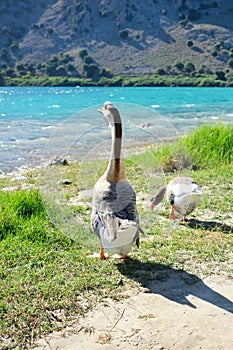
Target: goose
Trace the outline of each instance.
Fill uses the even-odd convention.
[[[102,115],[106,124],[111,128],[112,136],[112,143],[109,163],[104,175],[99,178],[93,189],[91,223],[92,229],[100,241],[100,258],[105,259],[109,257],[104,252],[116,254],[122,259],[127,258],[128,254],[131,250],[134,243],[139,247],[140,235],[143,232],[139,224],[139,218],[136,206],[136,195],[133,188],[127,179],[124,161],[121,156],[122,140],[122,124],[120,114],[118,110],[112,103],[107,101],[102,108],[98,110]]]
[[[193,178],[189,177],[177,177],[172,180],[166,185],[160,187],[156,195],[152,197],[151,202],[150,209],[153,209],[156,205],[162,201],[166,192],[166,197],[171,206],[171,209],[169,217],[172,220],[176,220],[175,213],[176,212],[182,215],[182,220],[186,221],[186,215],[190,214],[200,204],[202,192],[197,184]]]

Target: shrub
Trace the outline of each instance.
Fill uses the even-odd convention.
[[[156,71],[157,74],[160,75],[165,75],[168,73],[162,68],[158,68]]]
[[[1,50],[0,48],[0,58],[6,59],[8,57],[8,53],[6,48],[2,48]]]
[[[187,62],[186,64],[185,62],[184,69],[185,71],[189,73],[193,72],[195,69],[195,67],[193,63],[191,62]]]
[[[55,30],[51,27],[48,27],[46,30],[46,37],[48,37],[52,35],[54,31]]]
[[[219,51],[220,50],[222,45],[220,44],[222,43],[216,43],[213,48],[215,50]]]
[[[54,62],[49,62],[48,65],[47,65],[45,70],[46,74],[50,75],[48,76],[53,76],[57,74],[57,64]]]
[[[30,28],[32,30],[38,30],[39,28],[40,27],[36,24],[32,24]]]
[[[187,17],[189,21],[195,21],[200,19],[201,17],[201,12],[200,12],[195,9],[190,9],[189,8]]]
[[[57,56],[53,56],[50,61],[50,62],[57,63],[58,63],[59,60]]]
[[[36,67],[37,70],[39,71],[43,69],[44,68],[44,64],[43,66],[40,62]]]
[[[67,70],[71,72],[76,70],[73,64],[69,63],[67,66]]]
[[[24,64],[20,63],[16,65],[16,68],[21,75],[25,75],[26,74],[26,70],[24,66]]]
[[[198,71],[200,74],[204,74],[205,72],[205,66],[202,65]]]
[[[215,72],[216,77],[217,79],[225,81],[226,80],[225,73],[224,71],[219,70]]]
[[[5,75],[9,77],[15,77],[15,74],[13,69],[9,67],[9,69],[8,67],[5,71]]]
[[[10,49],[13,51],[17,50],[19,46],[17,42],[12,42],[10,46]]]
[[[1,73],[0,75],[0,86],[4,86],[5,84],[4,83],[4,79]]]
[[[101,9],[99,12],[100,16],[102,17],[106,17],[110,15],[110,11],[107,9]]]
[[[56,70],[56,75],[61,76],[65,76],[67,74],[66,70],[63,66],[59,66]]]
[[[112,78],[113,75],[112,74],[110,70],[111,69],[107,69],[103,68],[104,69],[101,69],[100,73],[101,77],[110,78]]]
[[[188,21],[186,18],[183,20],[179,21],[179,25],[183,26],[184,27],[187,25]]]
[[[179,61],[175,63],[175,67],[179,70],[183,70],[184,68],[184,64],[181,62]]]
[[[214,57],[216,57],[218,54],[219,53],[217,49],[216,51],[215,47],[213,50],[212,48],[211,55]]]
[[[60,61],[59,59],[60,64],[66,64],[71,61],[71,56],[70,58],[69,54],[65,54],[63,57],[63,53],[60,54],[61,58]]]
[[[120,37],[122,40],[126,40],[128,37],[128,31],[126,30],[121,30],[120,33]]]
[[[9,67],[8,66],[6,63],[2,63],[1,66],[2,69],[5,70]]]
[[[179,15],[179,19],[182,20],[186,19],[186,15],[184,13],[180,13]]]
[[[95,79],[99,77],[100,72],[99,67],[95,64],[84,64],[83,66],[86,77],[89,78]]]
[[[81,59],[85,59],[83,58],[88,55],[88,53],[86,49],[83,49],[79,51],[79,56]]]
[[[95,62],[93,58],[91,56],[87,55],[83,58],[83,62],[87,64],[91,64]]]
[[[228,65],[232,68],[233,68],[233,59],[229,59],[227,62]]]
[[[186,44],[187,44],[188,47],[192,47],[193,45],[193,41],[192,40],[188,40]]]

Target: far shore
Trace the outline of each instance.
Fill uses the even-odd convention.
[[[219,79],[219,77],[213,73],[211,74],[202,74],[197,72],[193,72],[190,74],[181,74],[171,75],[167,74],[163,75],[155,74],[135,76],[119,75],[113,76],[109,78],[105,77],[101,77],[96,80],[89,78],[82,78],[63,76],[31,76],[29,75],[21,77],[11,77],[7,76],[2,78],[0,85],[5,86],[100,86],[108,87],[117,86],[133,86],[144,87],[148,86],[163,87],[233,87],[233,83],[232,74],[225,75],[223,79]]]

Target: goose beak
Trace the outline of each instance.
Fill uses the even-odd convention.
[[[107,118],[104,113],[104,108],[101,108],[97,110],[100,114],[101,112],[102,117],[103,116],[105,124],[108,126],[109,126],[109,122]]]

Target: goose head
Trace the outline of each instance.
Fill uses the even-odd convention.
[[[175,197],[174,193],[170,191],[171,192],[169,192],[167,197],[170,204],[170,205],[174,205],[175,203]]]
[[[102,108],[98,109],[98,112],[101,113],[107,126],[110,127],[114,126],[114,124],[119,123],[121,123],[120,115],[117,109],[111,102],[107,101],[104,104],[104,105]]]

